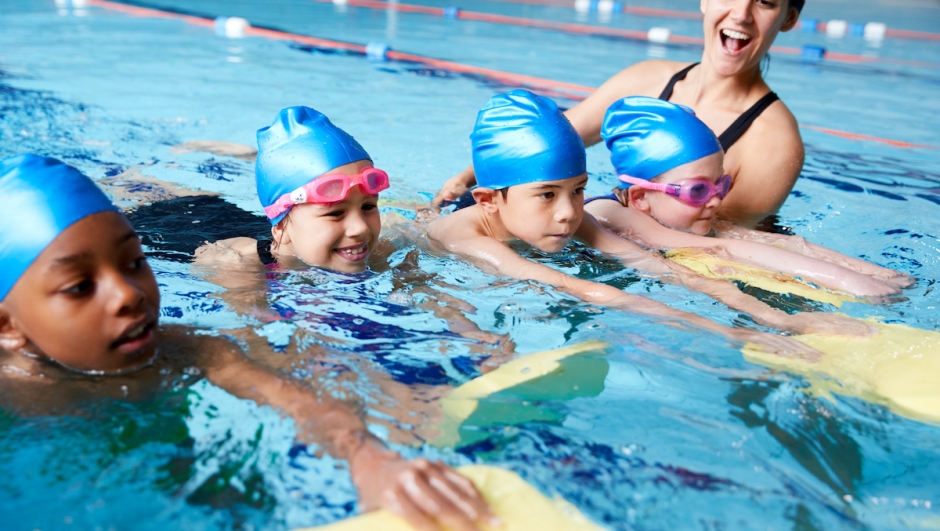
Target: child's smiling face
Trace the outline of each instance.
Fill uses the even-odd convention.
[[[512,186],[504,192],[495,194],[495,200],[502,223],[513,236],[545,252],[558,252],[564,247],[581,224],[584,208],[584,191],[588,178],[586,174],[561,180],[531,183]]]
[[[45,249],[20,278],[0,305],[0,346],[9,350],[22,350],[47,357],[70,368],[85,371],[117,371],[134,367],[150,360],[154,354],[154,340],[159,311],[160,297],[156,279],[143,254],[140,240],[124,216],[118,212],[108,211],[91,215],[75,223],[64,231]]]
[[[721,198],[717,195],[712,196],[706,203],[698,206],[691,205],[675,197],[663,192],[642,189],[638,186],[633,186],[627,190],[630,206],[647,213],[665,226],[699,235],[705,235],[711,232],[714,216],[721,204]],[[660,184],[671,184],[686,185],[691,184],[696,180],[704,180],[714,184],[723,176],[723,155],[720,151],[711,155],[669,170],[656,177],[652,182]]]
[[[272,229],[273,240],[278,243],[278,252],[296,256],[308,264],[346,273],[359,273],[365,271],[368,257],[375,247],[381,230],[381,222],[378,206],[378,196],[365,194],[359,186],[354,186],[343,201],[330,204],[307,203],[294,206],[286,219]],[[362,169],[373,166],[370,161],[365,160],[344,165],[333,169],[329,173],[341,173],[352,176],[358,174]]]

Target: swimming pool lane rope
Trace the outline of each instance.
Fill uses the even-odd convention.
[[[612,2],[613,12],[632,14],[642,16],[661,18],[694,19],[700,20],[704,17],[700,12],[694,11],[653,8],[637,6],[628,6],[621,2]],[[940,41],[940,33],[920,31],[886,28],[884,36],[898,38]],[[578,2],[567,0],[483,0],[492,2],[569,8],[578,9]],[[825,33],[827,29],[827,23],[813,20],[814,27],[813,32]],[[589,10],[598,11],[598,0],[588,0]],[[804,28],[806,22],[802,20],[797,22],[795,29]],[[617,3],[621,3],[619,11],[616,7]]]
[[[563,97],[573,101],[582,101],[596,89],[591,87],[531,76],[516,74],[418,55],[388,50],[385,56],[390,60],[421,64],[434,68],[462,74],[476,75],[493,80],[505,85],[528,87],[545,92],[554,97]],[[118,12],[129,16],[180,20],[190,24],[215,30],[215,19],[206,17],[155,8],[116,2],[108,0],[89,0],[87,5]],[[366,55],[366,46],[359,44],[320,38],[297,34],[276,29],[250,26],[245,29],[245,35],[289,42],[320,48],[349,51],[358,54]],[[935,146],[919,144],[842,131],[805,124],[799,126],[823,133],[848,139],[871,141],[902,148],[921,148],[936,149]]]
[[[576,23],[569,23],[470,11],[460,9],[432,7],[379,0],[342,0],[342,5],[362,8],[420,14],[524,27],[528,27],[577,34],[615,37],[637,41],[650,42],[650,32]],[[825,51],[821,57],[826,60],[853,64],[874,63],[892,64],[928,68],[940,67],[939,63],[876,57]],[[664,36],[665,42],[676,44],[704,45],[704,39],[700,37],[677,35],[670,33]],[[794,47],[772,46],[770,51],[778,54],[800,56],[804,54],[803,48]],[[334,0],[312,0],[319,3],[334,3]]]

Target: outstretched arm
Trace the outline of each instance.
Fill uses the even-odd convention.
[[[286,379],[278,377],[247,359],[233,343],[217,338],[203,338],[199,346],[207,379],[238,397],[276,408],[295,419],[298,439],[308,443],[316,443],[334,456],[348,461],[352,478],[358,489],[362,505],[365,510],[384,508],[402,516],[419,530],[438,530],[444,526],[463,531],[477,531],[476,523],[492,519],[486,503],[470,482],[445,465],[424,460],[407,461],[369,433],[359,416],[346,404],[327,396],[318,396]]]
[[[626,266],[656,274],[663,281],[677,280],[688,288],[708,295],[731,308],[748,313],[758,323],[783,330],[798,333],[826,333],[844,335],[869,335],[872,329],[860,321],[832,314],[802,313],[791,315],[772,307],[752,296],[742,292],[733,284],[725,280],[709,278],[698,274],[690,269],[641,248],[629,241],[614,234],[600,225],[591,215],[585,215],[578,236],[591,246],[616,258]]]
[[[727,238],[753,241],[775,246],[806,256],[831,263],[874,278],[898,287],[909,287],[913,282],[913,278],[904,273],[879,266],[870,262],[849,256],[813,243],[800,236],[770,233],[759,231],[736,225],[726,221],[720,221],[715,224],[715,228],[721,238]]]
[[[755,241],[721,238],[709,238],[671,229],[663,226],[649,216],[633,216],[632,221],[631,232],[638,237],[643,245],[649,248],[664,249],[682,247],[721,248],[737,261],[790,275],[821,286],[850,293],[860,297],[879,297],[897,293],[897,288],[882,281],[835,264]]]
[[[504,244],[494,239],[485,237],[467,238],[449,246],[449,250],[477,263],[482,264],[514,278],[533,280],[556,286],[561,290],[593,303],[622,307],[628,310],[674,321],[679,321],[722,334],[732,340],[758,343],[781,355],[815,358],[819,353],[792,339],[754,331],[727,327],[697,315],[675,309],[646,297],[626,293],[612,286],[573,277],[543,265],[525,259]]]

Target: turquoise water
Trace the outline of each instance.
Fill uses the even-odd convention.
[[[393,265],[414,264],[429,274],[400,284],[391,272],[352,278],[318,272],[276,275],[261,294],[287,320],[269,324],[241,315],[215,296],[222,289],[194,275],[188,264],[151,251],[163,297],[163,321],[212,328],[255,327],[281,349],[300,328],[310,345],[332,347],[357,367],[361,382],[346,390],[364,397],[372,430],[393,440],[415,423],[403,406],[382,409],[377,384],[390,374],[407,383],[453,386],[477,374],[474,364],[492,351],[449,333],[442,321],[414,305],[413,287],[429,283],[478,309],[471,317],[482,330],[510,336],[522,354],[599,338],[613,345],[602,358],[608,371],[600,394],[539,404],[555,420],[492,428],[482,441],[458,451],[413,445],[396,446],[407,455],[440,458],[453,465],[480,462],[513,469],[546,493],[559,493],[609,529],[880,529],[940,527],[939,430],[858,399],[809,397],[802,379],[746,363],[735,346],[712,334],[657,327],[641,316],[588,306],[550,289],[490,276],[455,260],[433,256],[405,246],[392,259]],[[174,153],[173,146],[197,139],[253,144],[255,129],[268,124],[282,106],[305,104],[321,110],[358,139],[392,178],[389,201],[423,201],[470,160],[468,137],[477,108],[505,85],[406,63],[371,63],[359,55],[324,52],[259,38],[231,40],[181,21],[131,17],[95,7],[78,9],[49,2],[0,1],[0,157],[28,150],[61,158],[100,180],[129,171],[213,193],[252,213],[262,212],[254,197],[252,163],[203,153]],[[272,411],[234,398],[205,382],[177,382],[166,395],[149,403],[88,403],[87,415],[34,418],[5,405],[0,419],[0,495],[3,529],[284,529],[325,523],[356,512],[354,491],[342,464],[293,443],[293,426]],[[903,301],[887,306],[847,305],[843,311],[937,331],[935,279],[940,278],[940,152],[935,148],[902,148],[878,142],[851,140],[803,128],[808,158],[802,177],[780,214],[780,222],[813,241],[919,277]],[[604,38],[304,1],[240,2],[158,0],[153,5],[210,16],[243,16],[257,25],[355,43],[386,41],[396,50],[594,87],[623,67],[650,57],[696,61],[700,48]],[[940,69],[896,64],[801,63],[798,57],[776,54],[767,79],[803,124],[930,146],[940,146]],[[558,256],[529,255],[548,264],[738,326],[754,324],[703,296],[650,281],[575,246]],[[466,10],[639,29],[665,25],[678,35],[701,35],[698,21],[614,15],[608,23],[569,8],[477,1],[460,4]],[[940,63],[940,41],[889,39],[880,44],[795,32],[779,37],[779,46],[821,45],[843,53]],[[930,2],[888,7],[872,2],[855,2],[852,17],[905,29],[940,32],[940,8]],[[605,192],[614,181],[603,147],[589,149],[590,194]],[[816,19],[846,18],[842,4],[810,1],[805,14]],[[301,359],[291,366],[297,378],[317,378]],[[692,10],[696,5],[650,4]]]

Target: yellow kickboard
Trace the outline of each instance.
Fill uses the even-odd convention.
[[[484,524],[479,525],[482,531],[603,531],[603,529],[587,519],[576,508],[560,497],[549,499],[513,472],[490,466],[474,465],[459,468],[458,472],[471,480],[503,523],[503,527],[493,528]],[[299,531],[415,531],[401,518],[383,509],[328,525]]]
[[[581,356],[585,354],[601,352],[609,346],[606,342],[592,340],[553,350],[527,355],[504,364],[492,371],[457,387],[440,401],[444,419],[440,427],[442,434],[431,443],[437,446],[446,447],[473,442],[473,434],[464,433],[462,442],[460,427],[480,408],[480,400],[504,391],[515,391],[534,400],[543,399],[565,400],[578,396],[595,396],[602,391],[608,368],[606,360]],[[499,424],[509,424],[531,420],[539,420],[539,407],[527,406],[523,404],[504,404],[479,416],[486,417],[483,422]]]
[[[755,363],[807,376],[814,391],[824,395],[829,392],[856,397],[884,405],[900,415],[920,421],[940,422],[940,333],[896,324],[884,324],[871,321],[880,333],[868,338],[855,338],[814,334],[794,337],[798,340],[824,353],[824,357],[816,363],[779,357],[746,347],[743,351],[746,359]]]
[[[860,300],[850,294],[813,287],[791,276],[754,266],[731,261],[711,254],[700,248],[680,248],[668,251],[665,255],[668,259],[686,267],[704,276],[738,281],[771,292],[785,295],[790,294],[840,307],[845,302],[859,302]]]

